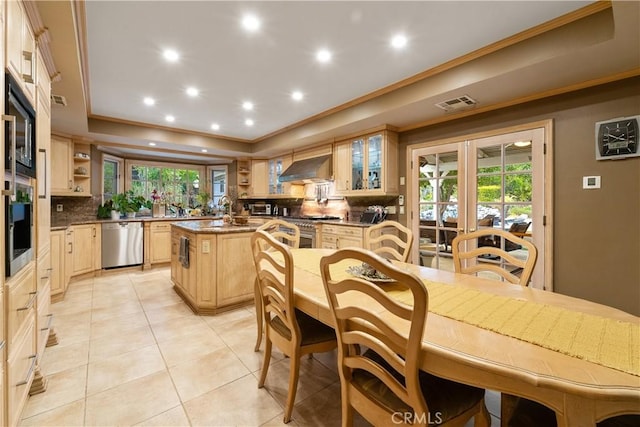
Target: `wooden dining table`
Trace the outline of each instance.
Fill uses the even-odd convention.
[[[432,312],[431,305],[422,342],[422,369],[435,375],[463,383],[530,399],[542,403],[556,412],[558,426],[593,426],[601,420],[626,413],[640,414],[640,376],[547,348],[533,343]],[[415,274],[425,283],[429,292],[431,284],[445,285],[481,295],[500,296],[504,301],[531,302],[543,307],[566,310],[574,315],[601,318],[606,321],[630,323],[634,329],[640,322],[640,318],[617,309],[585,300],[546,291],[404,263],[393,262],[398,266]],[[293,249],[295,302],[297,308],[328,325],[333,323],[320,274],[319,261],[321,257],[334,251],[326,249]],[[623,354],[634,351],[632,346],[622,345],[615,350],[623,357],[640,359],[640,354]],[[593,346],[598,346],[598,337],[594,337]],[[639,340],[639,336],[630,336],[630,340]]]

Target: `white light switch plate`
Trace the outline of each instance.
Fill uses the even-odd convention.
[[[583,189],[597,189],[601,188],[601,177],[599,176],[584,176],[583,179]]]

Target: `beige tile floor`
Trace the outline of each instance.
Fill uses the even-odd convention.
[[[22,415],[21,426],[119,426],[130,425],[153,426],[263,426],[282,425],[283,408],[287,392],[289,362],[275,349],[265,387],[259,390],[257,385],[263,352],[253,352],[256,335],[254,307],[243,308],[213,316],[196,316],[173,291],[168,268],[146,272],[130,271],[72,282],[63,301],[52,305],[59,344],[45,349],[41,368],[48,381],[48,391],[29,398]],[[334,352],[314,355],[313,359],[303,358],[297,396],[291,426],[340,426],[340,389],[336,366],[336,356]],[[492,415],[492,425],[499,426],[499,394],[487,392],[487,405]],[[358,417],[355,426],[369,425]]]

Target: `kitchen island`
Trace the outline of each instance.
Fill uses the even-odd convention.
[[[252,234],[261,224],[234,225],[226,224],[221,221],[184,221],[171,224],[171,278],[174,284],[174,289],[196,314],[209,315],[235,308],[242,305],[253,303],[254,295],[255,270],[251,251],[250,240]]]

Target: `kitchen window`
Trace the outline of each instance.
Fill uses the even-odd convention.
[[[200,177],[203,173],[203,167],[194,165],[165,164],[156,162],[132,161],[127,161],[127,185],[135,194],[150,198],[154,189],[163,196],[167,204],[179,204],[185,207],[193,207],[198,203],[196,197],[200,191]]]
[[[123,159],[113,156],[107,154],[103,154],[102,183],[103,204],[106,201],[111,199],[113,195],[123,191],[122,185],[121,172],[123,168]]]

